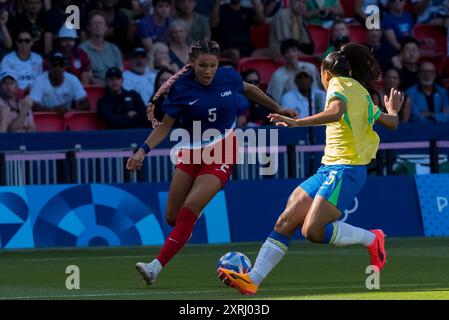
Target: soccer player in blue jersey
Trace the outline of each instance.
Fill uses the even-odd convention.
[[[173,179],[170,187],[166,215],[168,224],[174,227],[157,257],[149,263],[138,262],[135,267],[148,285],[153,284],[163,268],[190,239],[195,223],[204,208],[228,180],[231,174],[231,165],[235,163],[235,156],[228,159],[227,153],[236,153],[236,142],[231,129],[235,128],[239,109],[239,94],[243,94],[248,98],[276,112],[292,117],[297,116],[293,110],[282,108],[255,86],[244,82],[235,69],[218,67],[220,50],[219,45],[212,41],[200,40],[191,45],[189,55],[189,63],[165,83],[153,98],[153,102],[168,91],[168,95],[163,104],[165,115],[161,123],[154,120],[152,104],[148,109],[148,114],[155,128],[134,155],[128,159],[127,170],[137,170],[141,168],[144,159],[148,152],[164,140],[176,121],[193,136],[194,121],[200,121],[202,131],[215,128],[221,134],[206,146],[200,141],[194,141],[181,148]],[[196,164],[194,151],[208,149],[216,152],[215,143],[221,143],[222,149],[221,161],[214,161],[210,165],[201,160]],[[232,151],[226,147],[231,146]]]
[[[377,122],[390,129],[395,129],[399,123],[398,114],[405,98],[402,93],[392,89],[389,97],[385,96],[386,113],[381,112],[373,102],[365,86],[380,78],[380,69],[370,50],[365,45],[349,44],[328,55],[322,63],[321,74],[323,85],[327,92],[325,111],[312,116],[300,119],[293,119],[277,114],[272,114],[268,117],[278,125],[288,127],[326,125],[326,145],[321,167],[316,174],[305,181],[295,189],[289,198],[286,208],[277,221],[272,232],[260,249],[253,270],[245,274],[219,268],[219,277],[224,283],[236,289],[243,294],[255,294],[264,279],[286,254],[291,236],[300,227],[304,237],[312,242],[341,246],[360,244],[367,247],[371,262],[380,272],[386,263],[385,236],[381,229],[367,230],[353,226],[338,220],[344,210],[348,207],[364,185],[367,175],[367,165],[375,158],[380,140],[372,126]]]

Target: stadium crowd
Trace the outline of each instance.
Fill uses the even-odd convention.
[[[324,56],[349,42],[363,43],[373,51],[383,71],[383,78],[369,89],[375,103],[384,109],[383,95],[393,88],[398,88],[407,94],[400,116],[401,122],[434,121],[449,121],[449,59],[447,55],[447,36],[449,25],[449,0],[129,0],[52,0],[0,0],[0,132],[111,129],[149,127],[145,113],[145,107],[152,95],[170,75],[181,69],[188,60],[189,46],[192,41],[210,39],[217,41],[222,49],[220,65],[238,69],[245,81],[257,85],[281,105],[295,109],[303,117],[322,111],[327,97],[320,80],[320,63]],[[239,126],[266,126],[268,110],[242,97],[242,113],[239,119]],[[376,4],[380,10],[380,29],[366,30],[365,23],[367,18],[366,7]],[[80,10],[80,29],[69,29],[65,23],[68,15],[65,8],[75,4]]]

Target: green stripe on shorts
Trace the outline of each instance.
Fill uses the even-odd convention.
[[[341,188],[342,182],[343,179],[341,178],[336,187],[332,193],[328,200],[330,202],[335,206],[337,207],[337,205]]]

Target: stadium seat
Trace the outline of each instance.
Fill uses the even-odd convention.
[[[413,35],[421,44],[421,52],[423,56],[435,56],[440,55],[447,56],[447,38],[444,33],[444,29],[439,26],[420,24],[414,27],[413,31]]]
[[[355,1],[353,0],[340,0],[340,2],[343,8],[345,17],[355,17]]]
[[[242,58],[239,62],[239,66],[238,71],[242,72],[248,69],[255,69],[259,71],[261,78],[261,87],[266,88],[272,75],[278,68],[283,65],[279,62],[272,60],[274,59],[263,57],[255,57],[253,58]]]
[[[349,25],[350,37],[350,41],[356,43],[360,44],[364,44],[368,43],[368,39],[367,30],[365,26],[359,25]]]
[[[33,112],[33,115],[36,126],[36,130],[39,132],[65,131],[65,122],[62,116],[55,112]]]
[[[329,45],[330,39],[330,31],[318,25],[309,25],[308,28],[315,45],[315,54],[320,56],[324,54],[324,53],[327,49]]]
[[[253,45],[254,49],[267,48],[269,45],[269,39],[270,25],[268,24],[262,24],[255,26],[251,26],[250,33],[251,44]]]
[[[95,112],[97,108],[97,101],[103,96],[105,91],[105,87],[103,86],[94,85],[91,85],[83,87],[86,91],[90,105],[90,109]]]
[[[301,61],[312,63],[317,66],[318,71],[320,71],[321,67],[321,59],[318,58],[314,56],[309,56],[303,55],[305,56],[299,56],[298,60]]]
[[[96,130],[100,130],[105,128],[104,124],[97,117],[95,111],[73,111],[65,114],[64,119],[68,130],[73,131],[83,131]]]

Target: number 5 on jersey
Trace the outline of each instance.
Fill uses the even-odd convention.
[[[212,108],[208,110],[209,116],[208,120],[211,122],[215,122],[217,119],[217,108]]]

